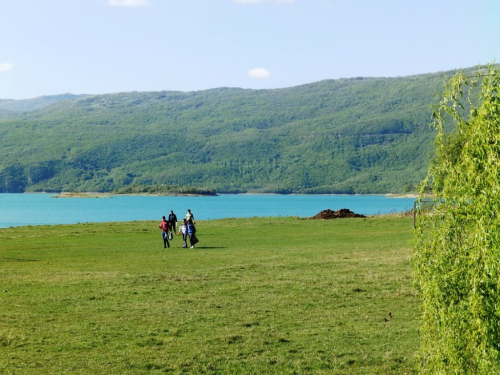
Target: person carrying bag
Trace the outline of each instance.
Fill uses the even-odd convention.
[[[189,237],[191,246],[190,248],[194,248],[196,243],[200,242],[199,241],[196,236],[195,233],[196,233],[196,229],[192,221],[190,220],[188,220],[186,226],[187,224],[187,233]]]

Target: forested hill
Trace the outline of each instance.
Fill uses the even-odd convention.
[[[62,95],[44,96],[30,99],[16,100],[5,100],[0,99],[0,117],[9,113],[9,111],[20,112],[29,111],[44,107],[56,102],[68,99],[81,97],[85,95],[81,95],[79,96],[70,94],[60,94]]]
[[[360,78],[328,80],[285,89],[253,90],[222,88],[192,92],[134,92],[61,98],[36,109],[22,110],[21,106],[0,107],[0,144],[3,152],[0,161],[0,192],[41,191],[110,191],[129,185],[168,185],[191,186],[225,192],[332,193],[377,193],[402,192],[419,183],[426,173],[433,146],[434,132],[430,129],[431,105],[442,90],[444,80],[456,72],[441,73],[395,78]]]

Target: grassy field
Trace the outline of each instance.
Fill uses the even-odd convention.
[[[110,223],[25,227],[0,229],[0,373],[11,374],[332,374],[412,374],[418,345],[419,305],[412,286],[409,241],[412,236],[412,219],[399,217],[376,217],[364,219],[340,219],[327,221],[286,218],[229,219],[198,222],[198,248],[181,249],[182,239],[176,235],[170,249],[164,249],[157,222]]]

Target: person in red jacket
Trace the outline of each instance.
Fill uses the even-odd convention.
[[[169,222],[166,220],[165,216],[162,216],[162,219],[159,225],[158,226],[162,231],[162,237],[164,244],[164,248],[168,247],[169,249],[170,245],[168,239],[168,234],[170,226]]]

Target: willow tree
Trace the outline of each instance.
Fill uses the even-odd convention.
[[[422,186],[420,201],[424,201],[424,194],[432,190],[433,208],[419,206],[414,253],[414,278],[423,303],[422,336],[420,364],[420,374],[500,374],[500,127],[500,71],[492,65],[483,69],[479,68],[473,76],[468,76],[461,72],[448,81],[434,117],[434,124],[437,130],[436,145],[436,157]]]

